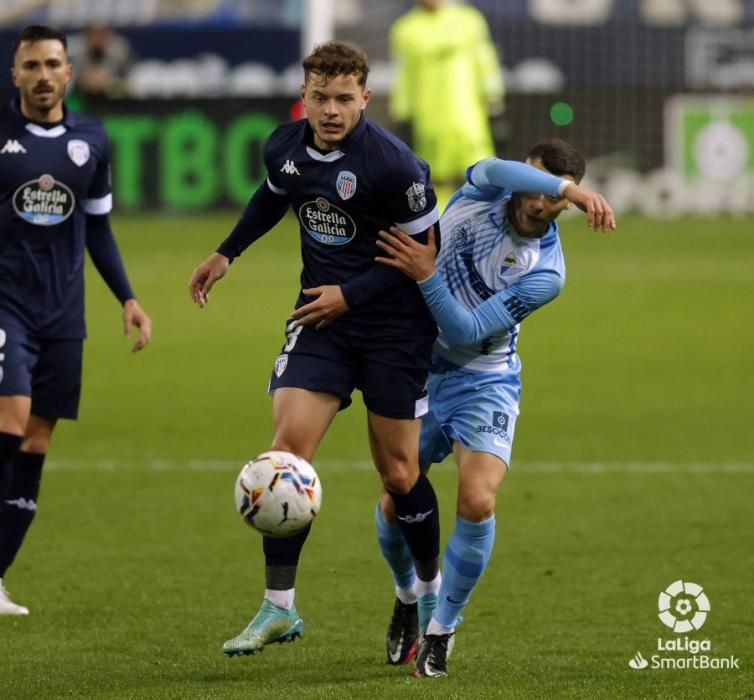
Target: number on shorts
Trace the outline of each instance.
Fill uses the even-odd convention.
[[[290,352],[294,347],[297,341],[298,337],[303,330],[303,326],[299,325],[292,327],[292,322],[286,327],[286,343],[284,347],[284,352]]]

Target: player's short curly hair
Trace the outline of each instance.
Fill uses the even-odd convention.
[[[585,160],[579,151],[572,145],[560,139],[551,138],[542,140],[533,146],[528,154],[528,159],[534,160],[539,159],[547,171],[557,176],[571,175],[575,182],[579,184],[585,173]]]
[[[32,44],[42,40],[55,40],[60,41],[64,49],[67,49],[67,42],[65,34],[61,31],[55,28],[43,25],[30,25],[21,30],[15,39],[12,46],[12,55],[15,56],[22,42],[28,42]]]
[[[314,73],[323,78],[325,83],[330,79],[339,75],[356,75],[359,85],[365,86],[369,70],[367,55],[359,49],[339,41],[329,41],[315,47],[314,51],[302,61],[304,71],[305,83],[309,80],[311,74]]]

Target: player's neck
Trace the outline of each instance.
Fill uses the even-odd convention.
[[[50,110],[39,110],[31,108],[22,98],[20,101],[20,110],[22,115],[29,120],[42,124],[53,124],[61,122],[64,117],[64,111],[62,101]]]

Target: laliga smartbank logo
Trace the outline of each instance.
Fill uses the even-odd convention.
[[[683,633],[700,629],[704,623],[710,608],[709,599],[703,591],[702,587],[695,583],[678,580],[671,584],[659,594],[658,604],[660,621],[676,633]]]
[[[667,639],[657,638],[656,653],[646,659],[639,650],[628,662],[629,667],[634,670],[653,669],[739,669],[739,658],[732,656],[720,657],[712,655],[712,644],[710,639],[690,639],[685,633],[697,631],[703,626],[711,609],[710,602],[701,585],[687,581],[676,580],[658,595],[658,619],[678,636]]]

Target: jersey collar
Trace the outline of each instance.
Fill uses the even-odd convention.
[[[358,145],[363,138],[366,128],[366,117],[362,114],[358,123],[348,136],[341,143],[340,148],[335,150],[324,153],[318,150],[314,147],[313,132],[310,125],[306,121],[304,132],[304,142],[307,154],[313,159],[322,162],[333,162],[345,156],[347,152]]]
[[[49,138],[55,138],[65,133],[75,125],[75,114],[69,110],[65,104],[63,104],[63,119],[52,127],[45,126],[38,122],[29,119],[21,112],[20,105],[20,97],[16,96],[11,102],[11,110],[18,120],[22,122],[27,131],[38,137]]]

